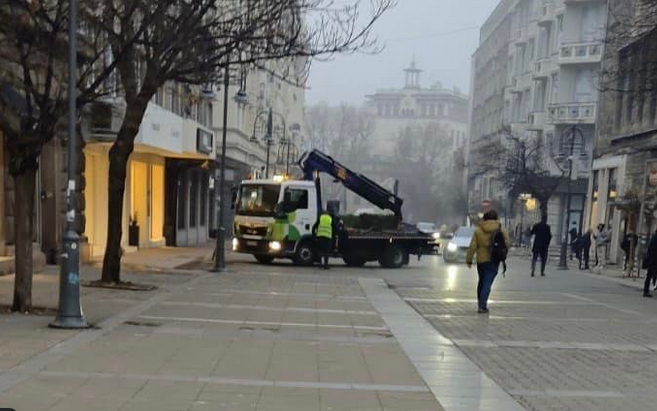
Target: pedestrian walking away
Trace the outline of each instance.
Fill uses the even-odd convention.
[[[651,281],[657,278],[657,230],[651,238],[648,246],[646,255],[643,262],[643,268],[647,269],[647,273],[644,285],[643,297],[652,297],[650,290]]]
[[[329,257],[333,243],[333,218],[328,212],[322,211],[319,219],[313,227],[313,233],[315,237],[317,248],[322,266],[325,269],[329,269]]]
[[[577,228],[577,223],[573,222],[572,226],[569,232],[569,241],[571,252],[570,256],[570,260],[574,260],[572,259],[577,256],[577,242],[579,238],[579,234]]]
[[[580,255],[580,259],[579,270],[589,270],[590,250],[592,243],[592,230],[589,228],[580,238],[578,244]]]
[[[630,230],[629,232],[625,234],[621,243],[620,247],[624,253],[624,259],[623,270],[627,270],[629,262],[632,257],[631,255],[633,248],[637,245],[638,237]]]
[[[500,262],[505,264],[506,254],[510,241],[507,231],[503,230],[496,211],[492,210],[485,213],[482,220],[475,230],[466,257],[467,267],[471,267],[476,255],[477,270],[479,279],[477,289],[478,313],[488,313],[488,300],[494,280],[498,273]]]
[[[531,276],[534,277],[535,275],[536,262],[540,257],[541,265],[541,276],[545,276],[545,270],[547,261],[549,246],[552,238],[551,229],[547,222],[547,215],[543,214],[541,221],[534,226],[531,231],[531,235],[534,236],[534,244],[532,248]]]

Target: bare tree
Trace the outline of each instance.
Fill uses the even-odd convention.
[[[564,169],[551,159],[541,140],[534,138],[524,138],[512,133],[510,127],[506,126],[502,128],[503,137],[491,152],[491,159],[492,169],[496,168],[500,182],[509,192],[509,198],[515,198],[522,193],[530,193],[539,203],[542,215],[547,215],[549,200],[562,182],[565,175]]]
[[[68,41],[66,29],[68,20],[68,1],[4,0],[0,5],[0,128],[4,134],[9,156],[8,170],[14,182],[15,202],[18,206],[14,207],[15,279],[13,310],[23,312],[31,310],[32,262],[33,217],[35,208],[35,187],[40,154],[45,143],[49,141],[62,129],[66,107],[67,71],[66,61]],[[105,91],[103,85],[116,66],[106,63],[99,28],[86,25],[85,33],[81,33],[79,92],[76,102],[79,108],[102,95]],[[82,13],[97,9],[93,2],[82,0],[80,6]],[[81,231],[81,219],[77,218],[78,230]]]
[[[331,107],[325,104],[320,104],[307,108],[305,115],[305,126],[310,145],[315,148],[325,151],[341,163],[359,170],[368,163],[371,151],[371,138],[374,133],[375,126],[373,117],[366,109],[345,104],[335,107]],[[325,184],[327,199],[339,199],[345,192],[341,184]]]
[[[449,175],[451,175],[451,146],[452,142],[443,126],[437,123],[430,123],[423,125],[410,125],[400,129],[395,142],[394,151],[390,158],[387,172],[399,181],[400,192],[405,200],[405,214],[416,221],[435,221],[442,212],[442,205],[446,204],[445,198],[452,195],[441,191],[449,182]]]
[[[127,161],[149,100],[168,81],[198,84],[217,80],[221,69],[228,64],[248,64],[267,70],[272,69],[268,61],[290,59],[308,64],[313,56],[376,50],[376,41],[371,35],[371,27],[385,11],[394,5],[394,0],[372,0],[369,16],[363,21],[358,1],[339,7],[326,0],[162,0],[154,1],[81,0],[79,5],[81,42],[77,105],[80,110],[88,103],[110,92],[123,94],[127,109],[120,130],[110,152],[108,237],[102,280],[108,282],[120,282],[120,249],[122,209]],[[32,252],[34,193],[38,160],[43,145],[54,137],[59,129],[65,112],[66,66],[63,59],[67,45],[68,0],[4,0],[0,6],[0,127],[6,137],[10,160],[9,171],[15,181],[17,206],[15,212],[16,256],[16,280],[13,309],[27,312],[31,306]],[[303,85],[307,70],[279,71],[275,74],[288,81]],[[120,88],[108,90],[107,80],[118,73]]]

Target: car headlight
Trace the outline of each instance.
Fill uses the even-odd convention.
[[[237,238],[233,238],[232,241],[232,250],[236,252],[239,247],[239,240]]]
[[[269,243],[269,246],[270,250],[275,251],[280,251],[282,247],[281,243],[277,241],[273,241]]]
[[[453,252],[457,251],[458,247],[457,245],[453,243],[449,243],[447,247],[448,251]]]
[[[440,237],[440,233],[433,233],[432,236],[434,239],[440,239],[441,235]]]

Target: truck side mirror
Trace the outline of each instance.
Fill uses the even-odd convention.
[[[282,203],[277,203],[274,208],[274,215],[275,219],[286,219],[287,217],[287,210],[288,206],[286,206],[285,202],[280,202]]]
[[[237,201],[238,194],[238,190],[237,188],[233,188],[232,190],[231,188],[231,210],[235,210]]]

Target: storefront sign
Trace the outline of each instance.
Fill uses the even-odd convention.
[[[197,132],[197,150],[199,153],[208,154],[212,153],[213,145],[213,134],[198,127]]]

